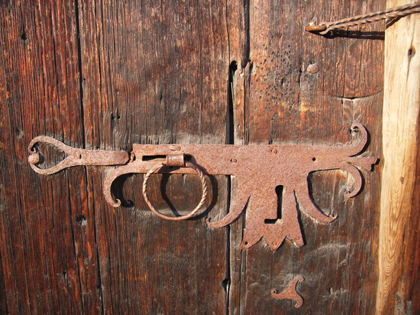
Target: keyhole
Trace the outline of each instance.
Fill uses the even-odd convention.
[[[282,215],[282,203],[284,188],[284,186],[280,185],[275,188],[275,191],[277,195],[277,218],[275,219],[265,219],[265,224],[274,224],[278,221],[277,220],[281,219]]]

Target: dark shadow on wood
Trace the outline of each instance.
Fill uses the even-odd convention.
[[[41,169],[48,169],[55,166],[67,158],[68,155],[60,149],[59,149],[53,145],[48,143],[39,143],[37,146],[37,151],[39,154],[40,158],[39,163],[36,164],[37,167]]]
[[[384,40],[385,38],[385,32],[383,31],[370,31],[366,32],[362,31],[342,30],[333,30],[323,36],[328,39],[339,38],[352,38],[359,39],[380,40]]]
[[[298,223],[299,223],[300,231],[302,236],[303,244],[307,244],[306,239],[304,227],[302,222],[301,215],[300,207],[298,201],[298,199],[296,195],[296,192],[293,192],[294,194],[295,203],[297,215]],[[288,239],[287,237],[286,239]]]
[[[309,173],[309,174],[307,178],[308,189],[308,193],[311,201],[315,208],[321,213],[326,216],[330,216],[332,211],[331,208],[329,213],[327,213],[320,208],[316,203],[313,196],[313,192],[312,181],[313,173],[314,173],[317,171]],[[299,200],[299,196],[297,196],[298,199],[296,200]]]
[[[120,176],[114,180],[111,187],[111,191],[115,199],[119,199],[121,201],[121,205],[126,208],[131,208],[134,206],[134,202],[131,200],[126,200],[123,195],[123,188],[124,184],[127,180],[129,178],[133,176],[133,174],[125,174],[121,176]]]
[[[214,207],[217,202],[218,194],[218,183],[216,179],[212,176],[207,176],[210,180],[210,185],[208,185],[208,195],[212,196],[212,200],[210,206],[206,210],[195,216],[188,220],[197,220],[207,216],[208,212]],[[162,198],[168,206],[172,212],[174,216],[186,215],[186,213],[182,214],[175,208],[173,204],[170,200],[166,192],[166,187],[172,174],[163,173],[162,176],[160,188],[161,192]],[[201,189],[198,193],[202,194]]]
[[[207,217],[209,212],[214,208],[217,202],[218,196],[218,183],[217,179],[213,176],[211,176],[207,175],[207,176],[210,180],[210,187],[208,184],[209,194],[211,196],[212,196],[211,202],[209,206],[202,212],[190,219],[191,220],[197,220],[202,219]]]
[[[169,181],[171,174],[162,174],[162,177],[160,183],[160,189],[162,197],[163,200],[165,201],[169,208],[172,212],[174,216],[180,216],[183,215],[179,213],[178,210],[176,210],[173,204],[170,200],[166,192],[166,187]]]
[[[389,19],[386,23],[386,29],[387,29],[391,26],[393,25],[403,17],[394,17],[396,18]]]

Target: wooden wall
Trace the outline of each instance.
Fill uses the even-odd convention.
[[[0,1],[0,104],[2,112],[0,123],[1,202],[0,207],[0,314],[224,314],[371,314],[375,312],[379,270],[379,235],[382,158],[382,121],[384,42],[384,23],[364,26],[361,32],[342,32],[327,38],[305,32],[304,28],[311,21],[327,21],[383,9],[386,2],[355,0],[321,1],[130,1]],[[353,122],[364,123],[372,136],[366,154],[381,158],[372,172],[362,171],[365,180],[363,192],[348,201],[343,194],[351,182],[351,176],[341,171],[313,173],[310,179],[311,196],[322,211],[340,215],[336,221],[327,225],[317,224],[302,213],[299,218],[306,244],[298,249],[287,241],[274,253],[263,241],[247,250],[240,250],[246,214],[227,228],[211,229],[204,223],[206,214],[215,219],[225,214],[235,193],[236,179],[222,176],[211,178],[212,189],[207,211],[196,219],[179,222],[164,221],[149,211],[141,195],[142,175],[125,176],[118,181],[116,190],[123,198],[123,206],[115,209],[107,204],[102,194],[103,178],[113,167],[75,167],[51,176],[40,176],[32,171],[27,162],[29,141],[37,135],[48,135],[77,148],[131,150],[133,143],[279,144],[284,143],[338,145],[352,141],[349,129]],[[152,176],[152,201],[158,208],[171,207],[183,211],[191,210],[199,200],[200,184],[195,176],[157,176]],[[298,273],[306,278],[297,288],[306,301],[300,310],[290,300],[274,300],[270,293],[273,288],[283,290]],[[412,295],[406,295],[411,302],[413,315],[420,311],[420,305]],[[59,161],[62,155],[51,151],[47,164]],[[417,230],[418,216],[410,231]]]

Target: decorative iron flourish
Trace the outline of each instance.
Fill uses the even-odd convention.
[[[303,304],[304,301],[301,295],[297,293],[296,288],[296,286],[298,282],[302,282],[304,281],[304,277],[300,275],[299,275],[294,278],[286,289],[280,293],[278,293],[276,289],[271,290],[271,295],[276,299],[291,299],[295,301],[296,301],[295,308],[300,308]]]

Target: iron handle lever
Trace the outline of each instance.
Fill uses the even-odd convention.
[[[95,165],[99,166],[114,165],[121,165],[126,164],[129,160],[129,154],[125,151],[94,150],[80,149],[71,147],[53,138],[46,136],[38,136],[31,141],[28,148],[30,155],[28,161],[32,169],[36,172],[43,175],[50,175],[58,172],[66,168],[83,165]],[[41,163],[41,156],[35,146],[40,143],[44,143],[52,145],[66,153],[68,155],[64,160],[52,167],[43,169],[36,166]]]

